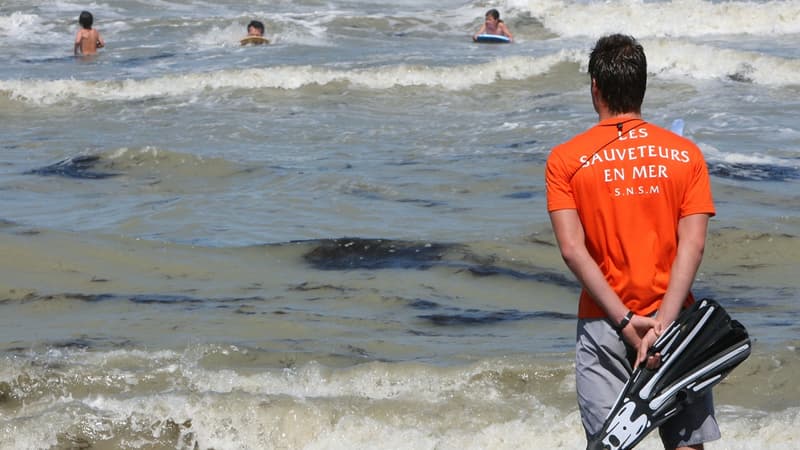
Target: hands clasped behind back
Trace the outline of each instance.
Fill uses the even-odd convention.
[[[656,369],[660,364],[660,355],[656,354],[647,358],[647,351],[655,342],[662,332],[663,326],[657,319],[650,317],[637,315],[633,315],[630,321],[622,330],[623,339],[634,348],[637,350],[637,356],[633,366],[635,370],[641,362],[646,362],[647,369]]]

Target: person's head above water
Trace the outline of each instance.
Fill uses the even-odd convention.
[[[256,20],[252,20],[247,26],[248,36],[263,36],[265,28],[262,22]]]
[[[495,20],[493,21],[499,22],[500,20],[500,14],[498,10],[496,9],[489,9],[485,14],[485,18],[490,18],[490,17]]]
[[[82,11],[80,14],[79,19],[79,24],[85,29],[91,29],[93,24],[93,16],[90,12],[86,11]]]

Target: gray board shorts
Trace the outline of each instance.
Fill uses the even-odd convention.
[[[579,319],[577,327],[576,348],[576,388],[582,421],[587,438],[600,431],[609,412],[632,372],[632,364],[635,354],[634,350],[623,341],[620,333],[616,331],[607,319]],[[713,398],[710,390],[704,397],[696,399],[694,403],[660,426],[659,433],[665,448],[671,448],[694,445],[715,440],[720,438],[720,431],[714,415]]]

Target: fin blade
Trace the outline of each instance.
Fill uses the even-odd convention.
[[[589,439],[587,450],[627,450],[639,443],[648,433],[682,410],[697,397],[702,395],[718,383],[751,354],[751,344],[748,333],[742,324],[732,319],[719,303],[710,299],[702,299],[683,311],[679,316],[662,334],[647,354],[664,352],[661,366],[653,371],[641,366],[632,374],[609,413],[601,431]]]

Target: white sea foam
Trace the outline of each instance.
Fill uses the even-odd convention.
[[[620,32],[633,35],[638,38],[668,36],[700,36],[748,34],[753,35],[780,35],[800,32],[800,3],[788,1],[744,1],[718,2],[691,0],[677,0],[662,2],[653,2],[642,0],[619,0],[577,3],[560,0],[507,0],[505,5],[513,10],[523,11],[541,20],[547,28],[563,37],[586,36],[594,37],[609,33]]]
[[[512,416],[485,423],[486,413],[468,407],[459,411],[443,407],[433,412],[400,402],[375,404],[366,407],[347,403],[329,404],[311,398],[301,401],[274,398],[193,394],[165,393],[147,397],[120,398],[94,397],[82,403],[61,401],[51,404],[49,410],[33,407],[37,421],[23,418],[14,422],[15,432],[3,433],[0,439],[1,448],[45,448],[56,444],[58,435],[76,426],[99,438],[116,434],[134,435],[141,446],[164,438],[166,423],[174,423],[188,444],[176,448],[191,448],[195,441],[200,448],[232,449],[251,448],[337,449],[448,450],[542,448],[567,449],[582,448],[585,444],[577,412],[564,414],[552,408],[530,405]],[[773,450],[792,450],[796,448],[800,413],[794,410],[776,414],[728,420],[725,415],[719,415],[723,438],[713,443],[714,447],[735,450],[766,448]],[[651,450],[663,448],[653,432],[637,448]],[[70,412],[84,414],[80,417],[71,416]],[[40,426],[45,419],[48,427]]]
[[[19,12],[15,12],[8,16],[0,16],[0,38],[10,43],[30,42],[33,43],[48,43],[57,42],[63,35],[51,23],[47,23],[39,16],[35,14],[28,14]]]
[[[669,39],[653,39],[642,41],[648,56],[648,70],[660,77],[704,80],[729,78],[734,80],[752,82],[757,84],[773,86],[800,85],[800,78],[796,75],[800,69],[800,60],[774,57],[746,51],[721,48],[710,45],[701,45]]]
[[[138,442],[138,446],[177,444],[175,448],[238,448],[359,449],[450,449],[581,448],[585,443],[576,406],[558,407],[543,402],[529,391],[529,383],[553,383],[552,377],[572,372],[565,366],[553,373],[546,366],[528,367],[518,361],[489,360],[467,367],[436,368],[424,365],[374,362],[336,370],[311,363],[292,369],[259,372],[247,369],[207,369],[200,361],[205,353],[199,348],[181,354],[165,351],[116,350],[104,354],[64,351],[46,356],[59,370],[48,375],[45,364],[29,368],[17,361],[11,370],[0,371],[3,380],[17,380],[36,390],[53,389],[51,396],[28,393],[24,412],[0,427],[0,448],[40,448],[55,445],[58,439],[82,437],[70,432],[77,428],[94,442],[112,439]],[[735,450],[758,448],[787,450],[796,448],[800,415],[798,407],[769,412],[721,404],[716,409],[723,436],[713,446]],[[662,448],[655,432],[648,435],[638,448],[653,450]],[[520,377],[505,387],[499,375],[508,369]],[[573,398],[574,385],[563,391],[552,384],[563,396]],[[79,384],[72,394],[62,389],[69,383]],[[16,379],[22,369],[27,374]]]
[[[456,394],[488,401],[493,397],[490,383],[476,383],[469,380],[487,370],[503,370],[499,367],[477,366],[461,370],[435,371],[423,366],[406,366],[400,367],[379,363],[372,363],[344,370],[332,370],[312,363],[298,369],[288,369],[278,372],[243,375],[230,370],[215,371],[193,370],[191,384],[200,391],[226,392],[239,391],[262,395],[285,395],[297,398],[313,398],[353,396],[379,400],[397,399],[427,403],[443,401]],[[479,386],[484,389],[471,389]]]
[[[189,40],[194,45],[201,48],[208,48],[224,46],[241,46],[239,41],[244,35],[245,27],[241,24],[236,23],[222,27],[214,26],[209,29],[196,34]]]
[[[72,99],[103,101],[121,101],[190,95],[209,90],[228,89],[260,89],[267,88],[293,90],[312,85],[327,85],[333,83],[348,83],[359,88],[372,89],[388,89],[398,87],[431,87],[457,91],[467,89],[477,85],[488,85],[500,80],[519,80],[545,73],[556,64],[566,61],[577,62],[583,58],[578,52],[563,51],[556,54],[540,58],[522,57],[508,57],[499,62],[451,67],[409,66],[405,65],[346,70],[314,66],[285,66],[262,69],[228,70],[152,78],[140,80],[129,79],[120,81],[46,80],[18,80],[0,81],[0,91],[6,91],[11,99],[41,104],[51,104]]]
[[[123,101],[192,95],[223,89],[273,89],[296,90],[313,85],[324,86],[333,83],[346,83],[356,88],[381,90],[402,87],[425,87],[458,91],[502,81],[522,80],[547,73],[558,64],[564,62],[581,63],[585,67],[585,55],[579,50],[564,50],[553,54],[540,57],[513,56],[482,64],[451,66],[394,65],[366,68],[343,69],[321,66],[282,66],[266,68],[220,70],[203,73],[191,73],[150,78],[107,81],[91,81],[71,79],[47,80],[0,80],[0,88],[10,99],[38,104],[51,104],[72,100],[109,101]],[[739,50],[720,49],[709,45],[700,45],[663,39],[643,42],[648,50],[649,70],[657,77],[682,81],[719,79],[725,81],[751,82],[771,86],[795,85],[800,83],[796,75],[800,70],[800,60],[771,57]]]
[[[760,153],[750,153],[746,154],[733,151],[722,151],[708,144],[701,143],[700,146],[707,160],[711,162],[719,162],[731,164],[742,164],[760,166],[770,166],[792,168],[798,168],[798,163],[796,159],[786,159]]]

